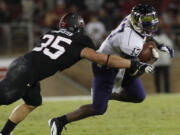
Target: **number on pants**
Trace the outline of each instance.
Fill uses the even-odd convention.
[[[64,42],[68,44],[69,45],[71,44],[72,40],[70,39],[59,36],[58,35],[54,41],[55,36],[48,34],[47,34],[43,36],[43,39],[47,39],[48,40],[44,43],[43,44],[42,42],[40,47],[36,47],[32,50],[35,51],[43,51],[44,54],[48,56],[52,59],[54,59],[54,60],[58,58],[63,54],[65,53],[65,48],[59,44],[62,42]],[[53,48],[57,50],[57,51],[53,53],[54,52],[51,52],[49,48]]]

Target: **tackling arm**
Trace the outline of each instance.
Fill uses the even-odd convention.
[[[140,62],[137,60],[133,60],[133,59],[131,60],[125,59],[119,56],[113,55],[108,55],[101,53],[99,53],[94,50],[90,48],[84,48],[81,52],[81,57],[85,58],[91,61],[98,63],[98,64],[108,66],[114,68],[133,68],[137,70],[138,71],[145,71],[147,73],[152,73],[153,71],[153,67],[151,65],[141,62]]]
[[[130,68],[131,66],[131,61],[127,59],[122,58],[122,57],[114,55],[110,55],[108,59],[108,55],[101,53],[99,53],[94,50],[90,48],[84,48],[81,52],[81,57],[85,58],[89,60],[97,63],[101,65],[107,65],[108,67],[117,68]]]

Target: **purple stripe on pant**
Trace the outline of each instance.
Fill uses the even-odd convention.
[[[93,63],[92,65],[93,73],[94,76],[93,77],[92,87],[93,93],[93,101],[92,105],[93,107],[96,111],[96,115],[100,115],[106,112],[108,105],[108,101],[112,92],[112,90],[116,76],[118,72],[118,69],[114,69],[112,68],[108,69],[104,67],[98,67],[97,64]],[[132,96],[136,96],[139,97],[140,95],[140,98],[145,96],[145,92],[141,82],[139,78],[134,79],[128,78],[130,77],[125,77],[125,80],[123,80],[123,86]]]

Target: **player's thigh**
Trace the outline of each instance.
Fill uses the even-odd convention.
[[[25,95],[24,94],[23,99],[27,105],[36,106],[40,106],[42,103],[42,97],[40,92],[41,92],[40,84],[38,81],[35,85],[29,88],[27,87]]]
[[[108,69],[104,67],[98,67],[97,64],[93,63],[92,67],[93,71],[93,76],[92,87],[93,103],[93,107],[97,110],[101,109],[99,108],[105,109],[107,108],[107,104],[109,99],[112,92],[112,90],[118,69]]]
[[[124,89],[128,94],[129,95],[133,97],[142,99],[143,100],[145,98],[146,94],[145,90],[141,81],[139,77],[136,78],[128,76],[125,75],[124,80],[123,78],[122,86]]]
[[[12,62],[8,68],[8,70],[4,79],[0,81],[0,104],[9,104],[16,101],[17,100],[23,97],[26,92],[27,88],[27,83],[28,83],[32,82],[33,78],[32,76],[33,76],[30,72],[31,70],[28,65],[26,59],[25,61],[24,57],[19,57]]]
[[[22,89],[17,87],[15,84],[14,86],[12,82],[11,84],[11,81],[6,78],[4,78],[4,79],[0,81],[0,105],[8,105],[16,101],[22,97],[23,93],[22,94]]]

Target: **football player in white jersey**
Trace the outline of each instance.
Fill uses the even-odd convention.
[[[105,113],[108,105],[108,101],[111,99],[122,101],[138,103],[143,101],[145,98],[145,91],[139,78],[133,77],[128,72],[132,73],[133,69],[130,69],[130,71],[126,71],[123,69],[108,68],[104,66],[100,66],[93,62],[92,66],[93,72],[92,93],[93,99],[92,104],[83,105],[74,111],[59,117],[53,118],[49,120],[49,124],[51,129],[51,135],[61,135],[64,126],[68,123],[92,116],[97,115],[101,115]],[[156,31],[158,26],[158,20],[156,10],[152,6],[148,5],[139,4],[133,8],[131,14],[126,17],[116,29],[111,32],[111,33],[102,44],[98,50],[98,51],[109,55],[113,54],[118,55],[122,57],[132,59],[136,59],[140,53],[143,47],[143,45],[147,37],[151,37]],[[112,93],[113,86],[115,82],[118,71],[120,77],[119,77],[122,82],[120,85],[124,89],[119,93]],[[158,45],[158,48],[169,53],[173,56],[173,50],[163,45]],[[158,57],[157,53],[153,50],[154,57]],[[151,68],[146,68],[147,72],[152,72]]]

